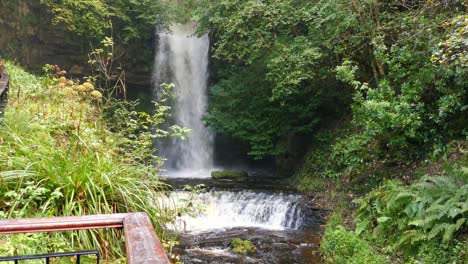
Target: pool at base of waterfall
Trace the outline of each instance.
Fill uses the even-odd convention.
[[[302,195],[279,191],[265,191],[243,190],[238,191],[226,190],[218,190],[214,188],[209,191],[196,194],[188,192],[176,192],[172,193],[171,201],[176,203],[188,201],[199,208],[196,214],[181,216],[171,228],[180,234],[180,244],[175,248],[174,253],[180,254],[182,263],[322,263],[318,252],[320,233],[320,226],[323,222],[324,212],[313,208]],[[256,248],[256,252],[252,254],[235,254],[230,247],[230,241],[235,238],[251,241]]]
[[[213,264],[244,263],[292,264],[309,263],[323,263],[319,253],[319,243],[320,235],[318,230],[276,230],[248,227],[238,227],[220,230],[209,230],[197,233],[183,233],[180,239],[180,244],[175,248],[174,253],[179,254],[182,262],[187,264],[194,263],[209,263]],[[235,238],[248,239],[256,248],[255,254],[234,254],[228,244]]]

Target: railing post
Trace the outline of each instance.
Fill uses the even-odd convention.
[[[124,228],[126,243],[127,260],[129,264],[168,264],[170,263],[165,253],[159,240],[156,235],[149,217],[144,213],[135,213],[129,215],[124,218]]]

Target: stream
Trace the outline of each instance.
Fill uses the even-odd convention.
[[[182,215],[174,225],[167,227],[180,235],[180,244],[174,249],[174,253],[179,254],[183,263],[318,263],[322,263],[318,250],[321,223],[324,217],[324,211],[316,209],[301,195],[294,192],[285,179],[274,177],[264,177],[252,172],[246,180],[215,180],[210,177],[211,171],[224,169],[217,166],[214,148],[215,133],[205,126],[202,120],[208,106],[209,54],[210,38],[206,35],[198,37],[193,35],[195,25],[173,25],[170,32],[158,32],[157,36],[154,75],[154,99],[162,98],[161,84],[173,82],[175,98],[171,106],[171,117],[164,128],[169,130],[174,124],[191,129],[191,133],[185,138],[156,139],[154,143],[160,156],[165,158],[165,181],[174,187],[170,200],[176,205],[185,203],[189,200],[191,205],[199,209],[195,215]],[[257,252],[249,255],[233,254],[229,245],[233,238],[249,239],[254,245]],[[206,185],[206,190],[197,193],[182,191],[185,185],[197,186],[201,184]]]
[[[184,185],[206,184],[207,191],[196,194],[179,191],[173,192],[175,198],[185,201],[192,194],[192,202],[201,208],[200,212],[193,216],[182,216],[172,229],[177,231],[180,236],[180,244],[175,249],[175,253],[180,254],[182,263],[319,263],[323,263],[318,252],[320,233],[320,225],[323,224],[324,211],[313,207],[306,198],[299,194],[293,193],[281,179],[269,178],[251,179],[243,181],[179,178],[167,178],[167,182],[180,189]],[[248,255],[233,254],[228,245],[233,238],[249,239],[257,249],[256,254]],[[270,190],[269,186],[276,186]]]

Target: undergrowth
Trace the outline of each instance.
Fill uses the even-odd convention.
[[[347,211],[354,211],[354,206],[350,204],[344,204],[343,194],[354,188],[343,186],[343,182],[339,182],[339,199],[329,197],[336,200],[334,209],[335,214],[330,217],[321,244],[321,249],[326,261],[330,263],[430,263],[465,263],[468,258],[468,161],[465,148],[456,149],[458,158],[444,162],[443,169],[439,174],[418,177],[410,184],[406,184],[397,178],[391,179],[382,179],[380,186],[366,194],[358,193],[356,215]]]
[[[168,188],[157,178],[158,168],[155,164],[159,159],[153,156],[151,145],[151,136],[153,125],[157,126],[165,118],[167,109],[163,107],[165,101],[159,102],[160,107],[155,116],[133,112],[124,103],[114,102],[120,109],[120,120],[111,125],[112,120],[106,119],[103,114],[107,106],[102,98],[102,92],[89,82],[80,84],[78,80],[68,80],[64,77],[47,75],[43,77],[31,75],[13,63],[7,62],[6,67],[11,77],[10,98],[0,130],[0,218],[46,217],[53,216],[72,216],[132,212],[146,212],[152,220],[158,234],[163,240],[170,239],[162,227],[167,223],[173,221],[179,212],[179,208],[168,208],[163,204],[155,202]],[[71,249],[91,249],[98,248],[106,259],[116,259],[125,255],[121,231],[92,230],[54,234],[11,236],[0,236],[0,254],[26,254]],[[52,246],[43,246],[43,241]],[[140,132],[132,138],[133,132]]]
[[[384,264],[389,262],[372,247],[369,242],[359,237],[353,232],[347,231],[343,226],[343,220],[340,214],[337,213],[331,216],[324,234],[320,248],[327,262],[339,264],[359,264],[363,263],[370,264]]]
[[[461,263],[468,255],[467,247],[468,223],[468,175],[466,167],[462,167],[457,170],[453,170],[442,175],[425,176],[410,185],[406,186],[397,181],[389,181],[363,198],[358,200],[357,221],[356,233],[361,235],[381,245],[384,250],[393,255],[398,254],[408,261],[413,260],[428,259],[423,263]],[[429,259],[440,260],[435,262]]]

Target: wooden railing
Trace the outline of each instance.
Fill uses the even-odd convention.
[[[6,105],[8,95],[9,83],[9,77],[8,75],[3,68],[2,66],[0,69],[0,117],[1,117],[3,112]]]
[[[70,217],[35,218],[36,219],[22,219],[0,220],[0,234],[8,234],[46,232],[65,231],[110,228],[123,228],[126,242],[126,250],[127,260],[129,264],[168,264],[169,261],[158,238],[155,233],[149,217],[144,213],[131,213],[127,214],[93,215],[88,216]]]

